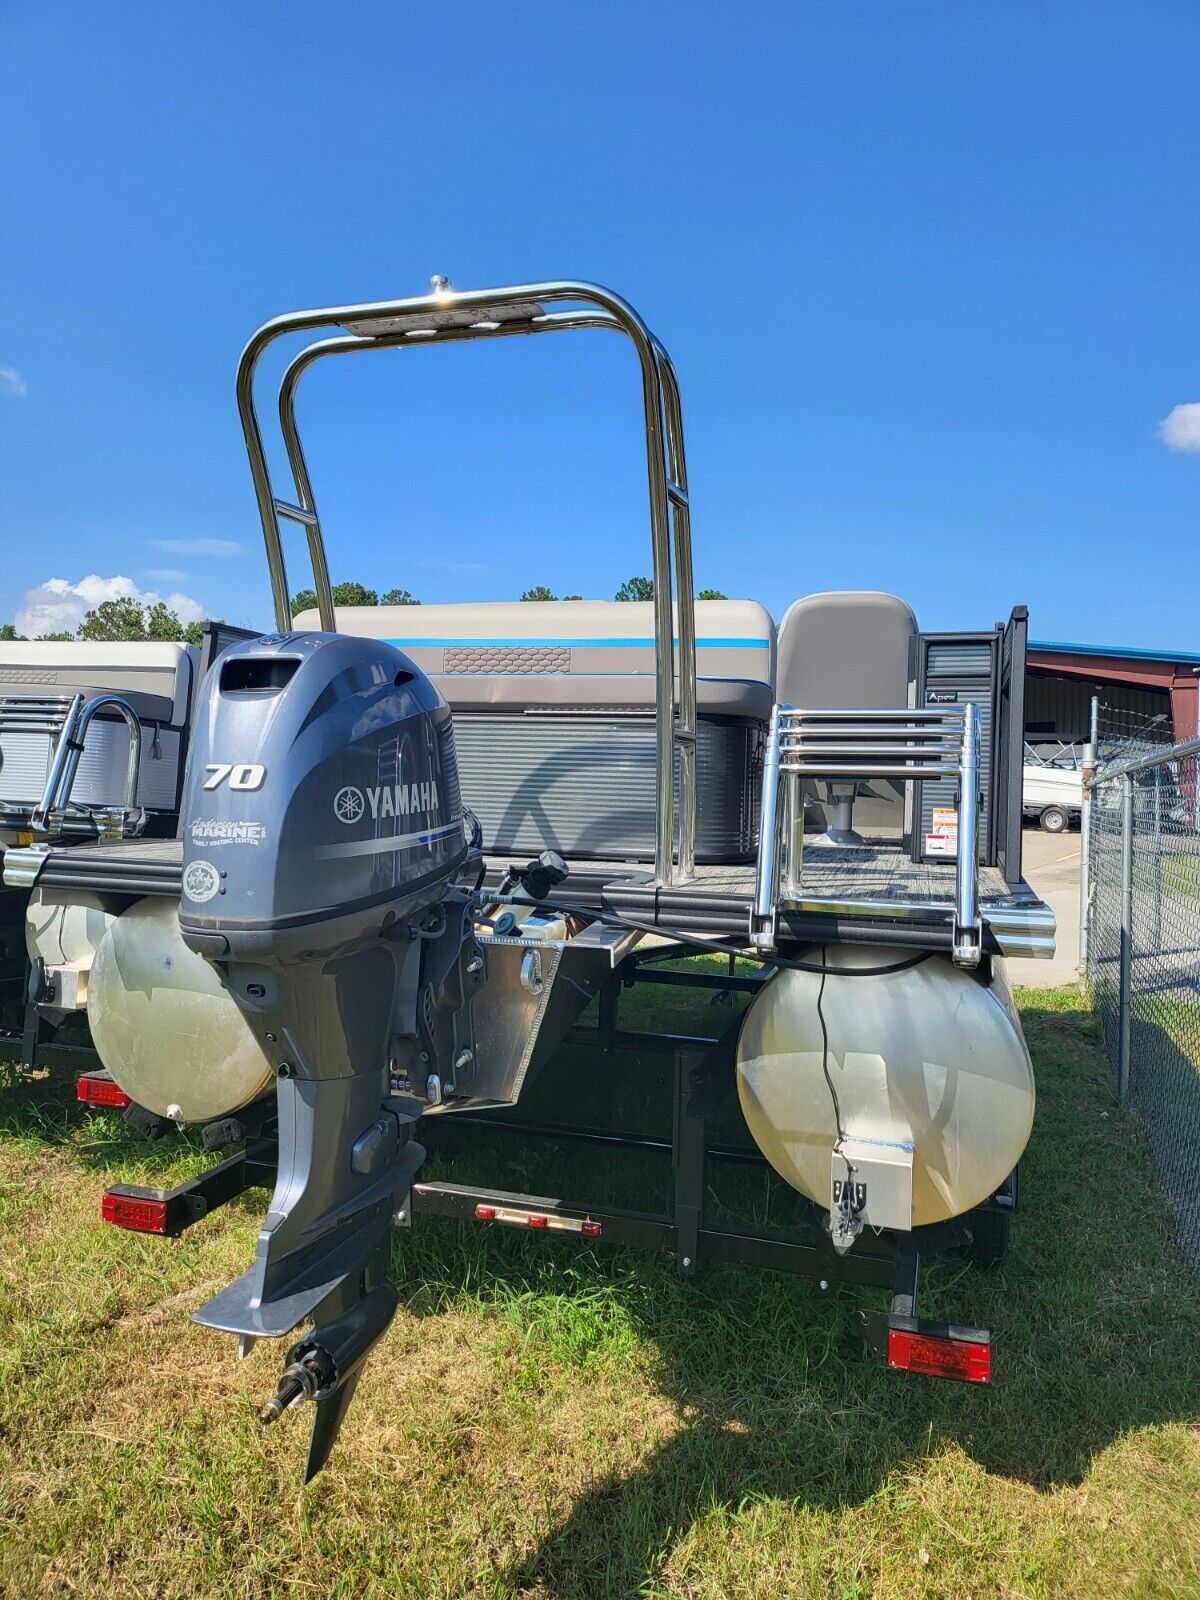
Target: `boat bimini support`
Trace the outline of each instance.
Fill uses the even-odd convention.
[[[638,353],[642,382],[652,551],[657,695],[656,740],[657,817],[655,871],[663,887],[683,883],[693,877],[696,821],[696,721],[695,630],[688,488],[679,392],[674,369],[666,350],[628,301],[600,285],[567,280],[459,292],[445,278],[435,277],[428,296],[287,313],[263,325],[246,346],[237,369],[237,397],[265,541],[278,629],[286,633],[293,627],[280,524],[290,522],[305,528],[322,630],[336,631],[336,620],[320,521],[295,418],[295,392],[300,377],[321,357],[370,350],[585,329],[607,329],[627,335]],[[295,501],[278,498],[273,489],[254,401],[255,370],[266,348],[283,336],[321,328],[340,328],[340,336],[319,340],[298,353],[283,375],[278,398],[279,422],[295,487]],[[571,309],[547,311],[546,307],[563,304]],[[678,817],[674,800],[678,772]]]
[[[773,708],[764,754],[757,870],[749,933],[751,946],[767,953],[776,947],[780,906],[815,912],[839,911],[866,916],[945,917],[946,906],[877,901],[842,904],[805,896],[802,885],[804,808],[803,783],[808,779],[916,781],[949,777],[958,778],[958,816],[952,936],[952,959],[964,968],[977,966],[982,956],[982,927],[978,901],[979,711],[975,704],[896,710],[831,709],[813,710],[778,704]]]

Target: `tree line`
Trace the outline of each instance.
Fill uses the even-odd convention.
[[[38,641],[157,641],[180,642],[197,645],[201,643],[203,625],[197,621],[184,624],[176,613],[162,601],[147,605],[129,596],[106,600],[87,612],[77,631],[51,632],[35,636]],[[17,632],[13,624],[0,625],[0,641],[21,641],[29,637]]]
[[[392,589],[381,594],[357,582],[343,582],[331,586],[335,606],[388,606],[422,603],[406,589]],[[613,598],[618,601],[651,601],[654,596],[653,579],[637,575],[628,579],[620,585]],[[541,602],[582,600],[579,594],[556,595],[547,585],[534,585],[519,596],[522,602]],[[316,610],[317,598],[313,589],[302,589],[292,596],[291,609],[293,617],[306,610]],[[723,600],[729,597],[719,589],[707,588],[698,592],[697,598],[701,600]]]
[[[126,597],[107,600],[88,611],[77,631],[51,632],[35,636],[38,641],[172,641],[200,645],[202,634],[201,622],[183,623],[177,614],[161,601],[149,605]],[[335,606],[395,606],[421,603],[408,589],[391,589],[381,594],[357,582],[343,582],[331,586]],[[616,601],[651,601],[654,596],[653,579],[637,575],[624,581],[613,596]],[[520,594],[520,601],[533,602],[582,599],[577,593],[558,596],[546,585],[535,585]],[[292,616],[317,607],[316,591],[304,588],[291,597]],[[18,633],[13,624],[0,625],[0,641],[24,641],[28,636]],[[698,600],[720,600],[728,598],[721,590],[709,588],[698,591]]]

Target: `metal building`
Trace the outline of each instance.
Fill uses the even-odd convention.
[[[1127,720],[1130,729],[1147,730],[1164,741],[1194,737],[1200,730],[1198,715],[1198,685],[1200,681],[1200,654],[1122,647],[1031,641],[1028,648],[1026,739],[1085,740],[1088,735],[1091,698],[1097,695],[1112,717]]]

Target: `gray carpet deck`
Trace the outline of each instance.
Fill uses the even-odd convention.
[[[817,899],[876,900],[898,903],[954,903],[955,869],[953,861],[914,863],[892,840],[873,840],[863,847],[851,848],[809,844],[805,850],[802,879],[803,895]],[[110,862],[116,867],[131,865],[182,865],[182,846],[180,840],[131,840],[113,843],[85,843],[70,848],[69,855],[82,865]],[[722,896],[737,902],[747,902],[753,894],[755,871],[754,863],[730,864],[698,864],[693,881],[673,892]],[[652,883],[653,875],[648,864],[613,860],[580,860],[572,863],[572,879],[575,883],[618,887]],[[980,867],[979,892],[981,906],[1036,902],[1026,883],[1010,888],[997,868]],[[502,869],[515,858],[510,855],[490,856],[488,866]],[[69,852],[54,852],[61,860]]]

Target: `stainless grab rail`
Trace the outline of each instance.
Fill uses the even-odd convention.
[[[31,828],[37,832],[52,832],[55,817],[63,815],[69,806],[74,783],[90,723],[101,709],[110,708],[118,712],[125,721],[130,732],[126,774],[126,796],[122,814],[120,833],[140,832],[145,820],[137,802],[140,773],[142,730],[137,713],[128,701],[116,694],[102,694],[84,703],[82,694],[75,694],[70,703],[55,746],[43,796],[31,813]]]
[[[883,778],[906,782],[948,776],[957,776],[959,786],[955,892],[951,940],[953,960],[961,966],[977,966],[982,952],[982,930],[978,907],[979,711],[974,704],[910,710],[809,710],[780,704],[773,708],[764,754],[759,847],[749,933],[751,946],[764,952],[775,949],[781,904],[812,905],[802,890],[803,836],[802,782],[805,778]],[[878,913],[877,904],[847,901],[845,907],[865,916]]]
[[[696,716],[695,629],[687,477],[677,377],[667,352],[631,305],[613,292],[595,284],[566,280],[473,291],[454,291],[445,279],[435,279],[429,296],[290,313],[273,319],[256,332],[241,355],[237,377],[237,399],[265,541],[279,631],[290,631],[292,624],[280,523],[289,520],[305,527],[322,629],[336,632],[336,620],[319,517],[295,420],[295,388],[300,377],[318,358],[356,351],[604,327],[625,334],[635,346],[641,368],[652,547],[656,666],[656,778],[657,786],[656,877],[665,885],[687,881],[693,874],[696,818],[695,765]],[[296,504],[275,498],[253,398],[255,370],[265,349],[280,336],[336,326],[343,334],[311,344],[295,357],[283,375],[278,398],[279,420],[296,492]],[[543,305],[572,301],[583,310],[546,312]],[[679,768],[678,819],[675,806],[675,768]]]

